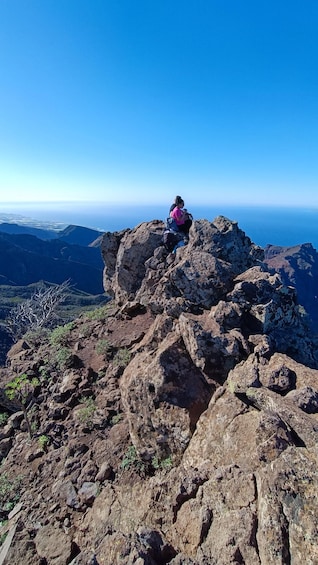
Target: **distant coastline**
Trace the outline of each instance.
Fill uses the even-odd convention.
[[[60,229],[71,224],[87,227],[101,231],[117,231],[127,228],[132,228],[144,221],[150,221],[154,219],[165,220],[168,206],[158,205],[129,205],[125,206],[96,203],[60,203],[0,203],[0,222],[7,221],[3,219],[3,215],[18,214],[24,221],[31,220],[33,224],[44,228],[43,224],[50,225],[51,229]],[[267,244],[286,246],[291,246],[303,243],[311,243],[318,251],[318,209],[298,208],[249,207],[243,206],[216,205],[218,206],[189,206],[189,210],[193,213],[195,219],[205,219],[212,221],[217,215],[223,215],[234,221],[237,221],[239,226],[253,242],[263,247]]]

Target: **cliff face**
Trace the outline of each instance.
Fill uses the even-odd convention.
[[[169,255],[160,244],[163,225],[157,221],[141,224],[134,229],[104,235],[101,247],[104,260],[104,289],[114,297],[109,306],[52,335],[49,342],[15,344],[8,357],[9,368],[2,371],[2,394],[0,400],[7,410],[17,410],[3,395],[4,383],[23,372],[39,381],[33,391],[33,406],[29,411],[34,437],[29,439],[21,412],[14,412],[2,431],[0,445],[3,477],[19,476],[19,503],[2,532],[8,531],[3,563],[24,564],[170,564],[227,565],[231,563],[260,564],[317,563],[318,476],[317,459],[318,366],[317,345],[304,323],[293,288],[284,286],[278,274],[270,272],[263,261],[264,253],[232,222],[220,216],[212,223],[201,219],[192,225],[189,244]],[[7,484],[7,496],[2,495],[3,518],[10,494]]]

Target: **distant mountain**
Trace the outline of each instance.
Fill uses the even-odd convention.
[[[35,253],[56,259],[61,259],[89,265],[100,269],[104,266],[99,248],[89,247],[74,244],[70,244],[59,238],[47,241],[44,241],[34,236],[28,235],[16,235],[0,234],[0,237],[4,240],[18,246],[26,251]]]
[[[0,223],[0,231],[9,234],[26,234],[35,236],[41,239],[47,240],[51,239],[56,238],[58,234],[56,231],[48,229],[43,229],[32,227],[25,225],[19,225],[21,224],[2,222],[4,223]]]
[[[22,235],[22,234],[31,235],[43,240],[60,239],[70,244],[85,246],[97,245],[102,235],[102,232],[97,230],[75,225],[70,225],[63,229],[58,230],[55,228],[43,228],[35,227],[29,224],[8,222],[0,223],[0,232],[9,234]]]
[[[102,235],[102,232],[92,229],[75,225],[69,225],[69,226],[57,234],[57,237],[70,244],[74,244],[84,246],[90,246],[95,244],[96,240],[99,241]]]
[[[98,231],[78,226],[65,226],[54,224],[47,224],[39,222],[32,226],[32,221],[25,218],[16,218],[17,224],[12,217],[4,218],[0,213],[0,220],[7,219],[0,226],[0,287],[1,291],[0,300],[0,365],[4,364],[6,353],[12,343],[12,338],[6,328],[6,319],[11,309],[20,302],[30,297],[41,281],[54,284],[60,284],[66,280],[70,280],[71,286],[66,299],[59,312],[61,319],[68,321],[84,310],[107,301],[103,286],[103,272],[104,264],[101,256],[100,245],[102,233]]]
[[[291,247],[284,247],[272,245],[265,246],[265,263],[279,273],[284,283],[296,287],[299,302],[305,309],[309,315],[313,331],[318,334],[318,253],[311,243],[305,243]]]
[[[0,280],[2,284],[21,285],[27,285],[42,280],[59,284],[68,279],[77,288],[91,294],[98,294],[103,293],[102,275],[103,265],[99,248],[89,247],[82,247],[78,245],[71,245],[60,239],[45,241],[31,235],[19,235],[0,233]]]

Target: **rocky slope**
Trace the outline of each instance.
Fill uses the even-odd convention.
[[[108,306],[53,332],[46,340],[15,344],[8,356],[8,369],[2,369],[0,399],[3,409],[13,413],[0,430],[2,539],[1,564],[81,565],[146,564],[198,565],[318,563],[317,505],[318,353],[316,340],[309,335],[293,288],[284,285],[279,275],[270,271],[263,261],[264,253],[232,222],[220,216],[213,221],[194,221],[188,245],[168,255],[160,244],[163,224],[157,221],[141,224],[134,229],[104,235],[101,248],[105,264],[104,289],[114,298]],[[15,398],[10,401],[5,394],[6,383],[22,373],[28,375],[28,412],[33,438],[28,437],[26,422]]]

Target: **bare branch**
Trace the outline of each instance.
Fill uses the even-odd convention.
[[[6,320],[6,324],[11,334],[15,339],[19,339],[28,331],[33,331],[46,327],[51,327],[58,318],[58,306],[65,300],[67,292],[71,286],[69,280],[62,282],[62,284],[48,287],[42,286],[35,291],[30,298],[19,304],[11,310]]]

